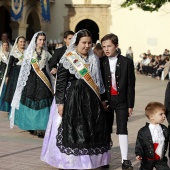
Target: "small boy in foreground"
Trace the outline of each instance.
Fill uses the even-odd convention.
[[[162,104],[158,102],[151,102],[146,106],[145,111],[145,113],[148,119],[149,119],[149,123],[146,123],[146,125],[140,129],[137,136],[136,145],[135,149],[136,159],[141,161],[141,163],[140,170],[153,170],[154,166],[157,170],[170,170],[170,169],[167,164],[167,159],[165,155],[167,150],[168,143],[169,137],[168,130],[166,126],[162,124],[165,119],[165,106]]]

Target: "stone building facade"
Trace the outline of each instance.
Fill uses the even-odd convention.
[[[11,40],[15,39],[18,35],[22,35],[26,37],[27,39],[31,39],[33,34],[38,31],[40,30],[47,31],[48,23],[43,23],[41,20],[41,10],[40,1],[38,0],[25,0],[23,1],[24,9],[23,7],[22,17],[20,21],[12,21],[10,17],[11,4],[11,0],[1,0],[0,3],[0,16],[2,16],[0,19],[0,26],[1,24],[0,33],[1,35],[3,32],[7,32],[8,33]],[[54,4],[54,0],[50,2]]]
[[[92,33],[94,44],[99,38],[99,40],[106,34],[111,32],[116,34],[119,38],[119,46],[121,50],[123,55],[125,55],[127,50],[130,45],[134,53],[134,57],[135,61],[140,60],[139,55],[144,52],[148,52],[146,51],[150,49],[152,54],[162,54],[165,48],[170,49],[170,40],[167,35],[170,35],[170,28],[169,15],[170,3],[168,3],[157,12],[145,12],[140,9],[135,8],[132,10],[127,9],[123,9],[119,6],[123,0],[51,0],[50,6],[51,14],[51,23],[43,23],[41,20],[41,9],[39,0],[24,0],[25,5],[23,11],[22,18],[20,22],[16,22],[10,21],[10,15],[9,15],[11,0],[0,0],[0,16],[5,16],[4,18],[0,18],[0,25],[4,25],[0,29],[0,34],[4,30],[10,33],[12,39],[16,38],[16,36],[21,35],[26,36],[29,40],[34,32],[41,30],[46,31],[48,40],[54,40],[63,41],[63,33],[67,30],[77,31],[84,28],[88,29]]]

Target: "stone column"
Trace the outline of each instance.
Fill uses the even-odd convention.
[[[19,23],[16,21],[12,21],[10,24],[10,26],[12,30],[12,40],[15,40],[18,35]]]
[[[41,31],[45,32],[46,34],[48,27],[48,23],[41,23]]]
[[[22,36],[26,37],[26,33],[28,25],[28,24],[23,23],[19,23],[18,36]]]

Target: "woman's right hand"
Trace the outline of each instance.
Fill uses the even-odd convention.
[[[102,104],[105,111],[107,111],[109,107],[110,106],[105,103],[107,102],[102,101]]]
[[[50,73],[51,74],[53,75],[57,73],[57,69],[55,68],[53,68]]]
[[[64,104],[57,104],[58,108],[58,112],[61,117],[62,117],[64,106]]]

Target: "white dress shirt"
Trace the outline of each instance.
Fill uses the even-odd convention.
[[[156,124],[151,124],[150,122],[149,127],[151,134],[153,143],[158,143],[158,146],[155,152],[156,154],[160,156],[161,159],[162,155],[164,147],[164,143],[165,137],[164,139],[163,131],[160,125],[158,124],[154,125]]]
[[[116,82],[115,74],[116,70],[116,66],[118,58],[117,59],[117,55],[114,57],[108,57],[109,61],[110,68],[112,81],[112,88],[117,91]]]

